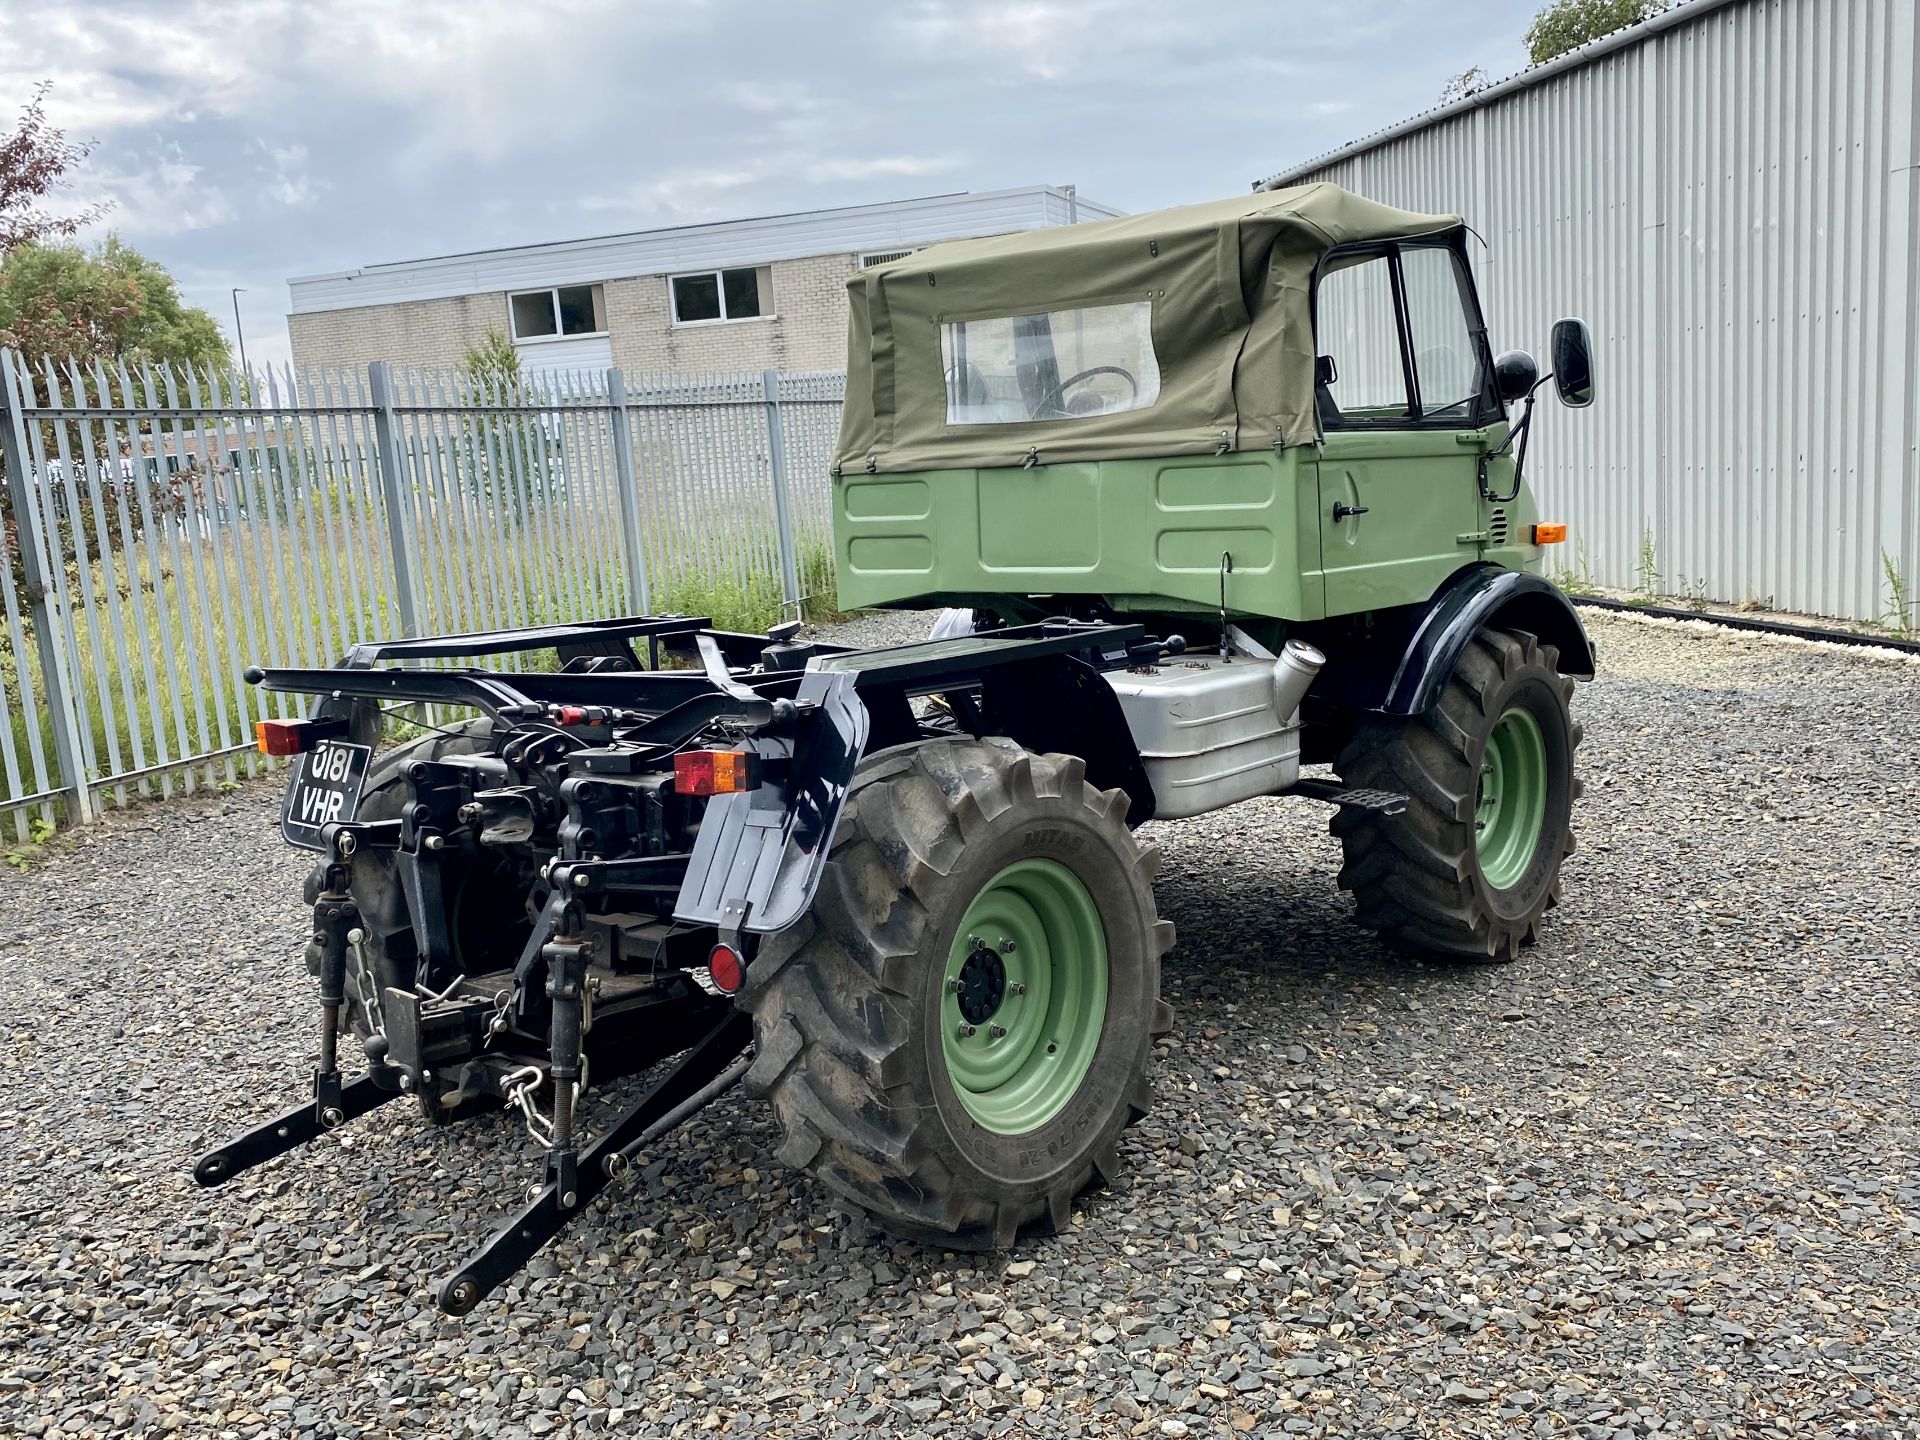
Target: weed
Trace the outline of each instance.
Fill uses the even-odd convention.
[[[1593,596],[1601,593],[1600,587],[1594,578],[1591,561],[1583,540],[1576,549],[1574,564],[1559,569],[1554,576],[1555,582],[1565,591],[1571,594]]]
[[[1916,626],[1910,618],[1920,606],[1913,596],[1910,584],[1889,552],[1882,549],[1882,567],[1889,598],[1888,608],[1878,617],[1876,623],[1901,637],[1911,637],[1915,632]]]
[[[37,816],[29,820],[26,841],[5,851],[0,858],[17,871],[24,872],[44,854],[45,845],[55,832],[55,825],[45,818]]]
[[[1676,598],[1682,599],[1688,608],[1695,613],[1703,613],[1707,611],[1711,598],[1704,579],[1697,577],[1692,580],[1682,574],[1678,578],[1679,591]]]
[[[1661,595],[1662,576],[1658,568],[1655,541],[1650,529],[1643,528],[1635,571],[1637,578],[1635,593],[1646,603],[1651,603]]]

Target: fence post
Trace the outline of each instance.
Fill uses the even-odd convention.
[[[761,372],[769,444],[769,453],[775,509],[776,537],[784,602],[794,608],[795,619],[800,617],[801,600],[795,544],[790,510],[788,478],[779,395],[779,374],[772,369]]]
[[[623,371],[614,366],[607,371],[607,386],[610,400],[613,445],[626,577],[629,589],[629,603],[636,614],[651,614],[651,602],[638,502],[637,477],[630,425],[630,415]]]
[[[46,706],[52,719],[54,748],[63,788],[72,791],[77,819],[84,824],[95,817],[86,774],[74,696],[74,678],[67,667],[67,652],[60,629],[64,617],[52,601],[42,560],[41,514],[35,494],[37,487],[29,467],[22,399],[28,392],[16,388],[18,374],[12,353],[0,351],[0,449],[19,548],[25,592],[40,659]],[[24,671],[24,657],[17,657]]]
[[[390,361],[374,361],[367,367],[378,465],[399,608],[405,637],[419,636],[417,596],[414,582],[412,558],[409,548],[412,527],[408,523],[404,478],[394,410]]]

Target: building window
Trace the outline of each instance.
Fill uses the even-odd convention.
[[[569,337],[605,333],[603,302],[600,285],[558,287],[518,293],[509,296],[513,336],[515,340]]]
[[[677,325],[717,323],[768,317],[772,313],[769,267],[744,267],[674,276],[670,281],[673,321]]]
[[[894,261],[915,253],[914,249],[900,249],[862,254],[859,262],[862,269],[871,268]]]

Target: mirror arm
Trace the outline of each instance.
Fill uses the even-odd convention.
[[[1522,418],[1511,427],[1505,441],[1493,450],[1482,453],[1478,467],[1478,488],[1483,499],[1492,504],[1507,504],[1516,498],[1522,483],[1526,454],[1538,390],[1553,378],[1550,373],[1538,380],[1526,394]],[[1515,472],[1511,488],[1503,495],[1496,495],[1489,490],[1487,481],[1491,461],[1515,446],[1518,440]]]

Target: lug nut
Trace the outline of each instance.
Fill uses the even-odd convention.
[[[946,982],[946,989],[952,993],[959,993],[962,988],[962,983],[958,977],[950,977]]]
[[[976,1031],[976,1027],[971,1024],[963,1023],[959,1028],[960,1035],[964,1038],[969,1038],[975,1035]]]
[[[1016,943],[1013,939],[1009,938],[1002,941],[1000,948],[1003,954],[1014,954],[1017,948]]]
[[[994,1038],[1004,1038],[1008,1032],[1004,1026],[997,1024],[990,1025],[990,1035]]]
[[[1016,982],[1010,987],[1011,993],[1015,996],[1024,996],[1027,992],[1027,988],[1025,984],[1020,982]]]

